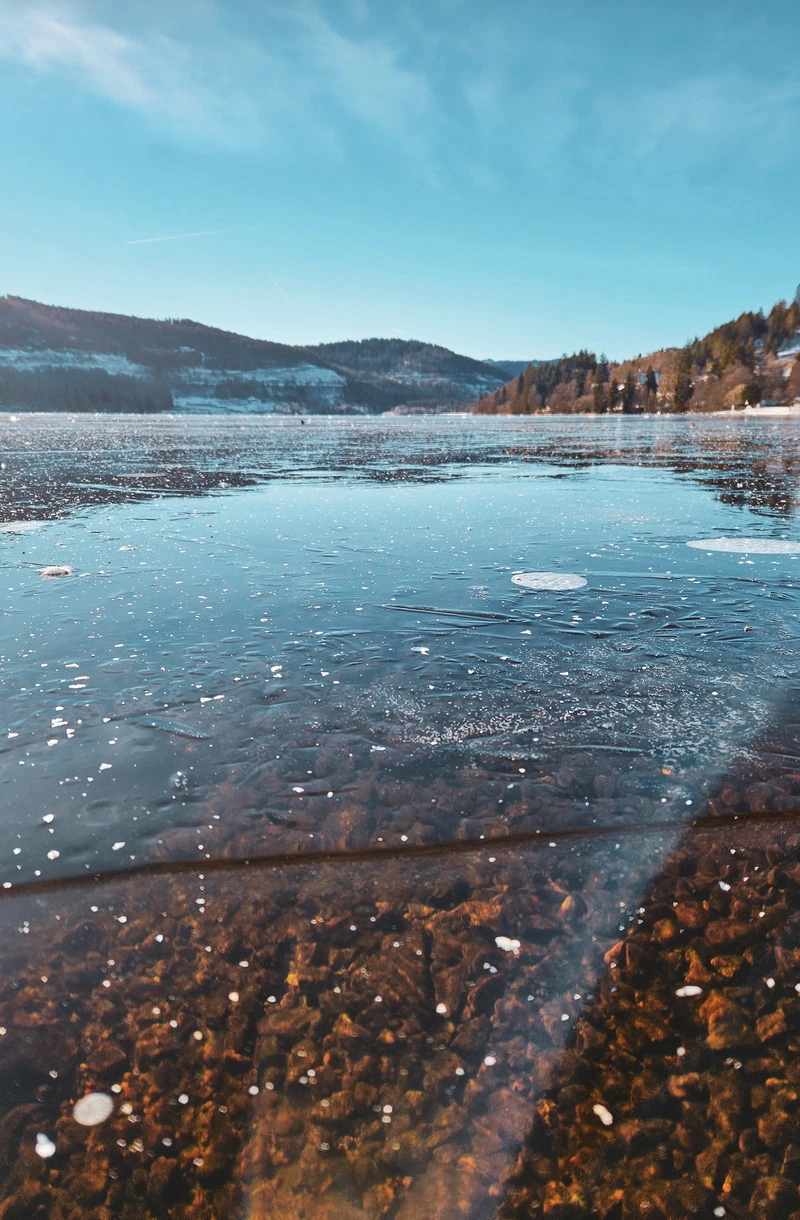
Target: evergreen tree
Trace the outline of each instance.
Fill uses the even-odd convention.
[[[644,385],[648,396],[654,396],[657,394],[658,380],[652,365],[648,365],[646,372]]]
[[[517,396],[521,397],[523,393],[524,381],[523,375],[521,372],[517,381]]]
[[[621,394],[622,409],[625,414],[634,413],[635,408],[636,390],[636,382],[632,370],[629,370],[626,377]]]
[[[679,355],[673,400],[674,410],[679,413],[685,413],[688,409],[689,403],[694,391],[694,386],[691,379],[692,363],[691,353],[688,348],[684,348]]]
[[[530,407],[529,403],[530,391],[534,373],[534,367],[532,363],[529,363],[524,373],[522,389],[522,402],[520,408],[521,413],[530,414]]]
[[[619,401],[619,388],[616,375],[612,373],[608,382],[607,395],[608,410],[613,412]]]
[[[762,396],[762,391],[760,385],[755,382],[751,382],[744,385],[741,392],[741,399],[744,405],[754,406],[761,402]]]
[[[602,361],[598,365],[595,372],[595,379],[593,385],[593,403],[594,411],[599,414],[606,413],[608,409],[608,401],[606,391],[606,385],[608,381],[608,368],[606,362]]]

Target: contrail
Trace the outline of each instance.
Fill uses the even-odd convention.
[[[195,232],[159,237],[155,237],[143,239],[136,239],[127,241],[126,244],[144,244],[197,237],[225,233],[235,231],[234,229],[226,228],[221,229]]]

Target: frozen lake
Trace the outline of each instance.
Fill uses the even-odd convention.
[[[792,419],[184,419],[1,416],[0,555],[4,585],[0,775],[0,1121],[4,1135],[0,1188],[13,1216],[34,1213],[305,1220],[516,1220],[540,1213],[566,1217],[639,1215],[744,1215],[762,1177],[787,1215],[795,1205],[788,1170],[797,1079],[800,736],[797,726],[800,430]]]

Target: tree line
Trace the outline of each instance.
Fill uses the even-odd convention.
[[[6,409],[43,412],[155,413],[173,410],[173,399],[169,388],[158,383],[124,375],[112,375],[100,369],[47,369],[24,371],[13,368],[0,368],[0,406]]]

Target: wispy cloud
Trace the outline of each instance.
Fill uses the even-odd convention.
[[[319,7],[309,4],[296,11],[302,53],[314,83],[313,90],[333,101],[355,120],[401,142],[418,144],[425,141],[424,117],[433,115],[435,104],[429,83],[423,72],[402,61],[402,47],[373,36],[349,37],[337,29]]]
[[[687,163],[729,156],[732,150],[745,148],[757,163],[784,157],[797,134],[799,123],[800,86],[796,79],[782,80],[777,73],[768,81],[743,78],[740,74],[719,72],[688,75],[667,87],[641,90],[635,109],[625,106],[633,154],[644,159],[671,152],[677,144]],[[619,121],[619,110],[612,105],[611,123]]]
[[[234,228],[219,229],[193,232],[164,236],[128,240],[125,244],[130,245],[148,244],[160,242],[181,240],[239,231]]]
[[[86,16],[84,11],[72,4],[23,6],[12,0],[0,0],[0,55],[41,73],[62,73],[83,88],[147,116],[161,126],[170,126],[182,136],[201,134],[206,141],[240,147],[251,141],[258,125],[258,116],[246,93],[209,89],[210,56],[218,57],[221,46],[192,47],[155,29],[136,35]],[[238,55],[242,67],[251,67],[252,50],[245,42],[233,47],[229,37],[224,52]]]
[[[138,0],[132,5],[113,5],[104,0],[0,0],[0,57],[99,96],[141,116],[164,136],[183,144],[251,153],[265,150],[345,161],[356,156],[398,156],[428,179],[493,193],[507,188],[511,166],[540,177],[591,171],[612,161],[621,173],[684,172],[711,156],[727,157],[737,167],[753,156],[759,165],[778,164],[797,140],[800,85],[777,65],[767,74],[743,73],[741,48],[711,62],[683,59],[673,74],[654,78],[647,58],[620,53],[610,63],[595,57],[594,44],[606,37],[606,16],[593,15],[583,0],[565,0],[571,33],[565,40],[563,11],[536,4],[519,20],[498,19],[476,0],[409,0],[393,5],[357,0],[177,0]]]
[[[160,5],[145,3],[130,11],[120,7],[112,21],[95,19],[79,0],[24,5],[17,0],[0,0],[0,56],[43,74],[64,74],[80,87],[147,117],[154,125],[180,139],[239,149],[291,143],[299,136],[340,152],[342,119],[411,150],[428,135],[422,118],[432,110],[432,99],[424,75],[401,61],[400,49],[360,28],[345,31],[337,27],[324,5],[302,0],[288,9],[266,0],[256,37],[251,24],[246,38],[238,34],[232,10],[209,1],[192,12],[192,23],[171,23]]]

